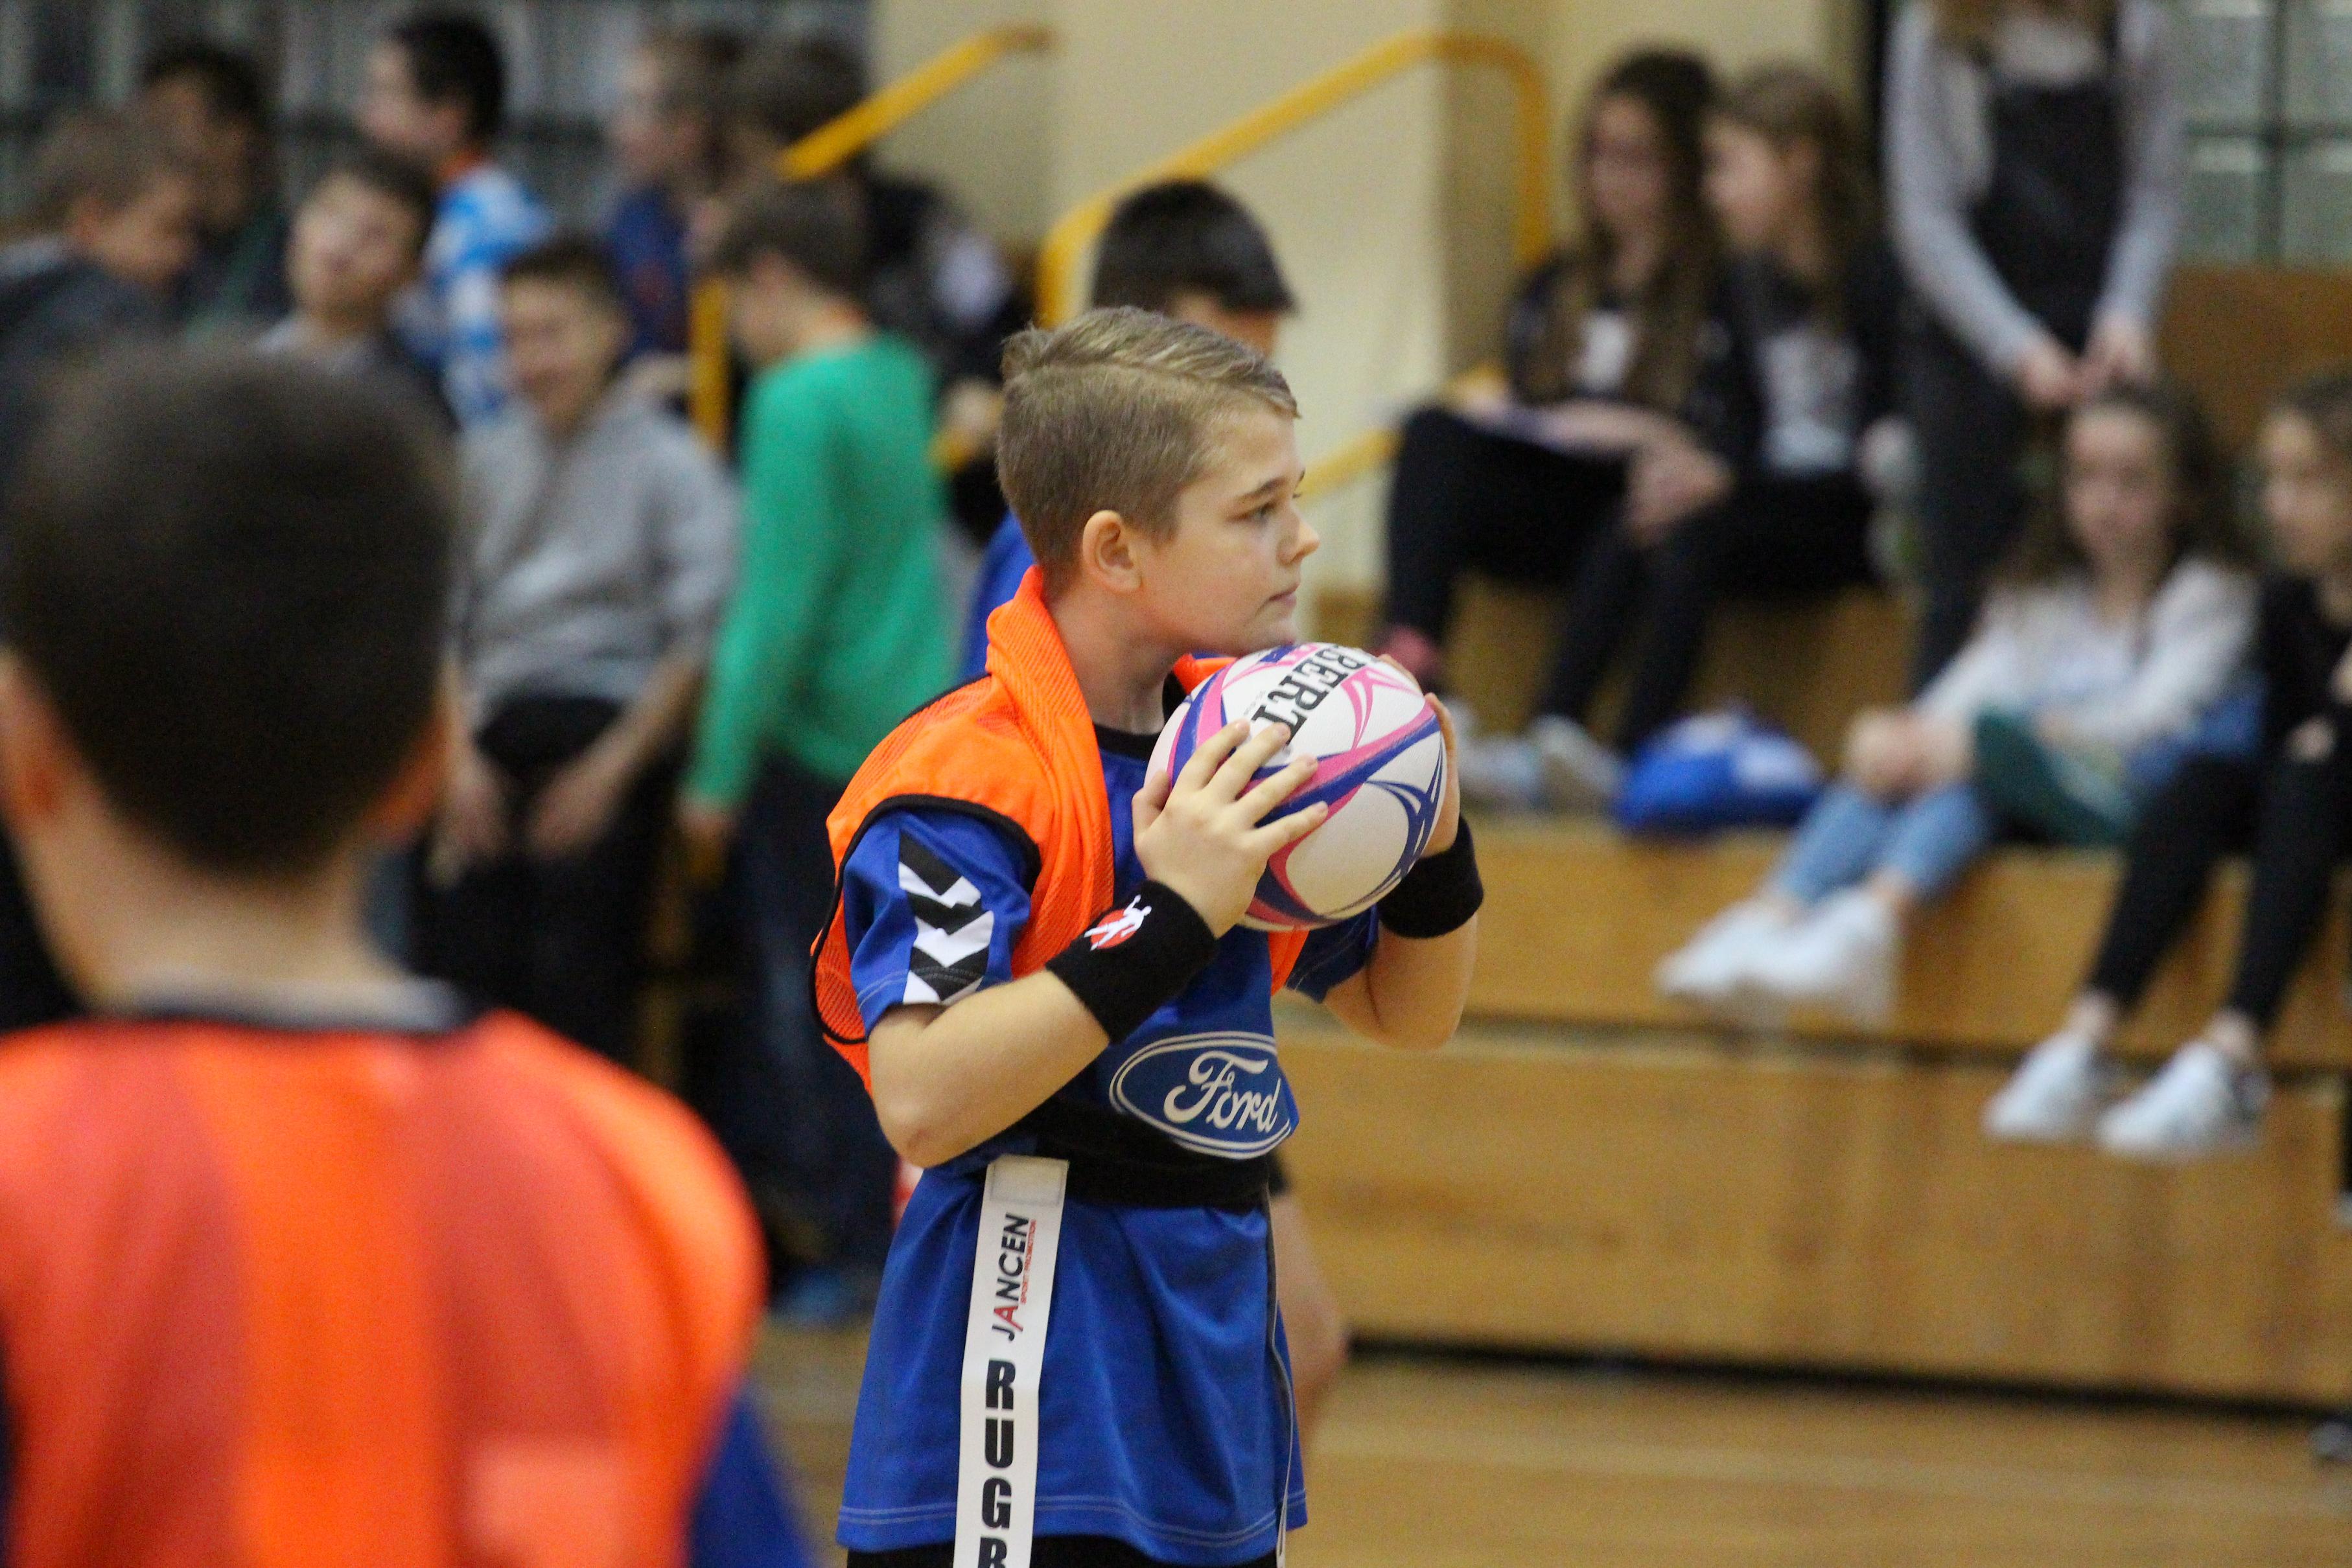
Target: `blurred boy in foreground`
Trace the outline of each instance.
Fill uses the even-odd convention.
[[[414,824],[431,803],[454,717],[436,699],[450,519],[445,481],[410,409],[381,388],[288,361],[148,353],[111,359],[66,393],[21,477],[0,584],[12,644],[0,662],[0,799],[48,939],[94,1016],[0,1043],[0,1334],[5,1352],[0,1500],[12,1564],[677,1563],[690,1526],[699,1563],[799,1563],[741,1387],[761,1304],[755,1235],[724,1162],[681,1108],[516,1016],[480,1013],[378,957],[361,931],[360,892],[377,834]]]

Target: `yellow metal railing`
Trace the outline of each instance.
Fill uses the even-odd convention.
[[[1040,249],[1038,288],[1041,320],[1050,327],[1068,319],[1077,309],[1077,268],[1083,252],[1100,232],[1121,196],[1139,186],[1166,179],[1203,177],[1334,110],[1408,68],[1427,62],[1488,68],[1504,73],[1516,91],[1515,137],[1518,162],[1515,251],[1523,267],[1538,261],[1552,244],[1549,211],[1550,172],[1546,91],[1540,71],[1526,54],[1506,42],[1480,35],[1417,30],[1392,37],[1079,204],[1055,223]]]
[[[776,172],[785,180],[813,179],[832,172],[905,121],[1009,57],[1051,51],[1055,40],[1049,27],[1018,23],[992,29],[965,39],[872,94],[846,112],[799,140],[779,155]],[[723,285],[715,279],[703,281],[694,292],[689,320],[689,411],[696,425],[715,448],[725,445],[730,423],[726,297]]]

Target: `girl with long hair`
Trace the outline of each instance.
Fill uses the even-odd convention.
[[[1729,491],[1731,467],[1708,446],[1728,338],[1711,313],[1719,266],[1715,227],[1703,202],[1703,133],[1716,86],[1706,63],[1688,52],[1648,49],[1627,56],[1597,83],[1573,143],[1573,180],[1584,222],[1580,241],[1537,270],[1522,287],[1508,319],[1508,392],[1420,411],[1406,425],[1390,502],[1386,652],[1426,683],[1443,683],[1443,645],[1460,575],[1469,568],[1514,581],[1555,585],[1569,581],[1589,539],[1638,492],[1661,511],[1685,516]]]
[[[2319,925],[2336,868],[2352,840],[2352,371],[2337,371],[2305,383],[2275,406],[2261,436],[2263,511],[2278,570],[2263,587],[2257,643],[2263,690],[2259,739],[2247,752],[2193,757],[2140,818],[2101,949],[2061,1029],[2036,1049],[1985,1113],[1989,1134],[2011,1141],[2057,1141],[2093,1136],[2110,1154],[2178,1160],[2249,1142],[2256,1134],[2269,1087],[2261,1065],[2262,1043]],[[2231,988],[2221,1008],[2138,1093],[2111,1105],[2116,1080],[2108,1049],[2120,1025],[2204,899],[2214,866],[2225,852],[2252,849],[2252,873]]]
[[[1814,803],[1766,888],[1720,915],[1659,968],[1660,988],[1683,999],[1738,1013],[1819,1005],[1872,1022],[1892,1009],[1904,930],[1916,912],[1940,897],[2012,821],[2073,842],[2113,840],[2134,801],[2158,786],[2238,673],[2253,631],[2255,584],[2239,566],[2223,471],[2202,416],[2186,394],[2164,386],[2115,386],[2076,410],[2065,431],[2058,491],[1989,601],[1979,630],[1936,682],[1910,706],[1861,715],[1849,740],[1844,778]]]

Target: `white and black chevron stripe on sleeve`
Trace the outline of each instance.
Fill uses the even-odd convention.
[[[996,915],[984,906],[979,889],[911,834],[900,834],[899,887],[907,894],[916,928],[903,1001],[909,1004],[946,1005],[976,989],[986,977]]]

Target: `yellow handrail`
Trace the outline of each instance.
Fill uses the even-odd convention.
[[[1427,30],[1400,34],[1301,85],[1223,128],[1085,200],[1057,221],[1041,246],[1038,285],[1041,320],[1051,326],[1074,315],[1077,304],[1076,274],[1081,252],[1100,233],[1119,198],[1140,185],[1169,179],[1202,177],[1313,120],[1412,66],[1430,61],[1495,68],[1510,78],[1517,97],[1516,131],[1519,165],[1514,249],[1522,266],[1535,264],[1551,247],[1548,109],[1542,74],[1527,54],[1501,40],[1478,35]]]
[[[794,142],[778,156],[777,173],[785,180],[811,179],[833,171],[909,119],[1010,56],[1050,51],[1056,42],[1051,29],[1036,24],[1012,24],[977,34],[958,43],[872,94],[848,110]],[[715,449],[725,446],[730,419],[727,342],[727,308],[723,283],[707,278],[694,290],[689,320],[689,409],[694,423]]]
[[[907,120],[1012,54],[1050,52],[1055,41],[1052,29],[1038,24],[1013,24],[980,33],[955,45],[874,93],[849,110],[795,142],[779,157],[778,172],[786,180],[811,179],[831,172]]]

